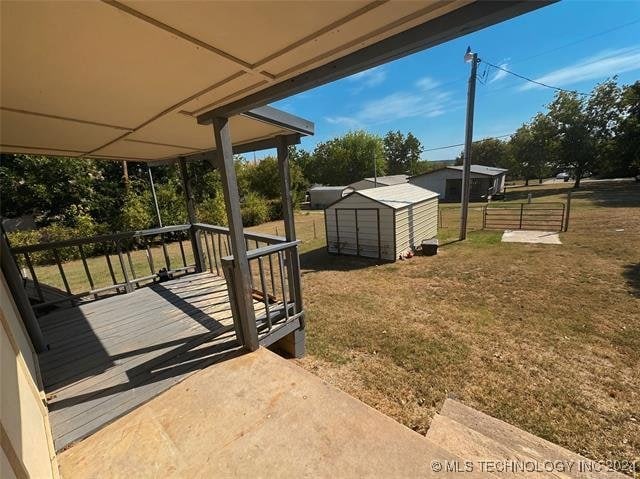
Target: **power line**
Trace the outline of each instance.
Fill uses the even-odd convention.
[[[640,22],[640,17],[630,22],[613,27],[576,40],[533,55],[522,59],[517,60],[516,62],[512,62],[512,64],[516,64],[520,63],[552,53],[562,49],[605,34],[610,33],[614,31],[622,29]]]
[[[464,146],[464,143],[458,143],[460,144],[456,144],[445,146],[427,149],[424,149],[423,152],[427,152],[440,150],[447,149],[455,147]],[[486,140],[504,138],[512,136],[515,133],[511,133],[507,134],[496,136],[489,137],[478,140],[473,141],[473,143],[479,143]]]
[[[569,93],[573,93],[578,94],[584,96],[591,96],[592,94],[588,93],[580,92],[576,90],[570,90],[559,87],[554,86],[541,82],[537,81],[504,68],[497,65],[491,63],[485,60],[479,59],[479,61],[484,63],[492,67],[532,83],[548,88],[558,91]]]

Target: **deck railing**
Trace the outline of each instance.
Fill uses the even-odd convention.
[[[172,275],[195,271],[195,263],[188,260],[184,244],[191,231],[191,225],[184,224],[144,230],[124,232],[21,246],[12,248],[12,253],[18,262],[26,265],[39,301],[32,307],[37,310],[69,301],[72,305],[79,299],[92,296],[97,299],[99,295],[130,292],[147,283],[155,281],[165,274]],[[40,252],[51,252],[67,295],[51,299],[45,296],[44,286],[39,279],[30,255]],[[60,253],[64,250],[69,256],[69,250],[78,249],[88,288],[76,293],[72,292]],[[92,249],[102,250],[112,284],[96,288],[86,250],[87,245],[93,245]],[[149,270],[148,274],[135,267],[132,257],[132,252],[144,250]],[[172,263],[167,246],[168,240],[179,245],[181,266]],[[154,259],[153,249],[159,245],[162,252],[161,262]],[[117,258],[116,266],[112,256]]]
[[[299,241],[285,242],[287,240],[258,247],[247,252],[247,257],[251,274],[251,289],[253,298],[256,303],[255,325],[259,341],[265,345],[271,344],[275,339],[270,335],[277,331],[284,332],[288,326],[303,327],[304,313],[302,300],[300,272],[298,250]],[[234,256],[222,257],[222,266],[229,289],[231,305],[234,317],[239,317],[241,313],[235,295],[238,290],[235,280],[234,270],[236,266]],[[236,321],[236,331],[241,341],[245,343],[242,330]]]
[[[71,239],[12,248],[13,256],[28,269],[36,301],[33,307],[37,312],[56,305],[75,304],[83,300],[130,292],[168,277],[207,270],[213,274],[225,276],[238,337],[242,342],[241,320],[236,301],[237,286],[234,279],[235,260],[231,245],[229,229],[225,227],[199,223]],[[260,338],[265,338],[282,326],[303,323],[303,311],[298,250],[299,241],[287,242],[285,237],[245,231],[244,235],[250,272],[251,290],[255,308],[255,327]],[[44,252],[53,258],[66,293],[51,294],[52,289],[39,280],[32,256]],[[72,291],[65,266],[70,267],[60,258],[79,255],[84,273],[81,292]],[[92,269],[100,256],[104,257],[111,285],[97,287]],[[140,261],[135,262],[131,256],[145,254],[147,264],[142,272]],[[101,251],[101,255],[86,255],[88,250]],[[179,259],[176,265],[175,244],[179,247]],[[174,250],[173,260],[169,251],[169,247]]]
[[[251,288],[253,300],[257,303],[256,310],[256,326],[259,336],[264,337],[282,326],[290,324],[296,320],[303,321],[303,311],[298,250],[299,241],[287,242],[284,237],[260,233],[245,232],[244,235],[251,278]],[[235,283],[233,271],[236,266],[229,239],[229,228],[202,224],[194,224],[194,228],[201,234],[206,254],[205,263],[211,272],[217,274],[223,273],[227,282],[233,314],[235,318],[240,315],[235,293],[238,289]],[[242,337],[241,328],[237,327],[238,337]]]

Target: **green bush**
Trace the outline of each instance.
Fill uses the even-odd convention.
[[[147,192],[141,193],[130,191],[125,198],[120,217],[119,228],[122,231],[140,230],[150,228],[153,224],[154,217],[152,215],[151,195]]]
[[[100,233],[100,228],[92,222],[90,224],[86,224],[75,227],[69,227],[58,225],[50,225],[36,230],[24,231],[17,231],[8,233],[9,242],[12,248],[29,245],[54,242],[59,241],[87,237]],[[55,257],[52,250],[34,252],[29,254],[32,263],[36,265],[50,264],[55,262]],[[62,262],[81,258],[78,246],[58,248],[57,251]],[[98,252],[99,245],[90,245],[84,246],[85,254],[90,255]],[[25,266],[24,256],[20,254],[15,257],[21,266]]]
[[[270,217],[270,206],[268,201],[263,197],[254,193],[250,193],[245,196],[241,209],[243,224],[245,226],[255,226],[269,221]]]
[[[222,194],[217,194],[214,198],[208,197],[203,202],[198,205],[197,212],[198,221],[204,223],[220,226],[227,226],[227,218],[224,199]]]

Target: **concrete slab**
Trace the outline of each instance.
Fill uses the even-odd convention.
[[[174,387],[62,453],[58,457],[62,475],[66,478],[107,477],[113,478],[152,477],[416,477],[454,477],[445,471],[433,472],[432,461],[453,461],[460,459],[429,440],[352,397],[334,388],[301,368],[261,347],[258,351],[214,365],[193,375]],[[465,479],[482,476],[475,473],[464,474]]]
[[[558,232],[539,231],[529,230],[505,230],[502,237],[502,242],[521,243],[544,244],[562,244]]]

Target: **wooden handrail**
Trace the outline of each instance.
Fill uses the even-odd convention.
[[[152,236],[179,231],[188,231],[192,226],[188,224],[176,225],[159,228],[115,233],[104,235],[100,235],[89,237],[75,238],[51,242],[12,247],[13,253],[18,254],[40,251],[56,248],[75,246],[92,243],[96,243],[121,240],[148,236]]]

